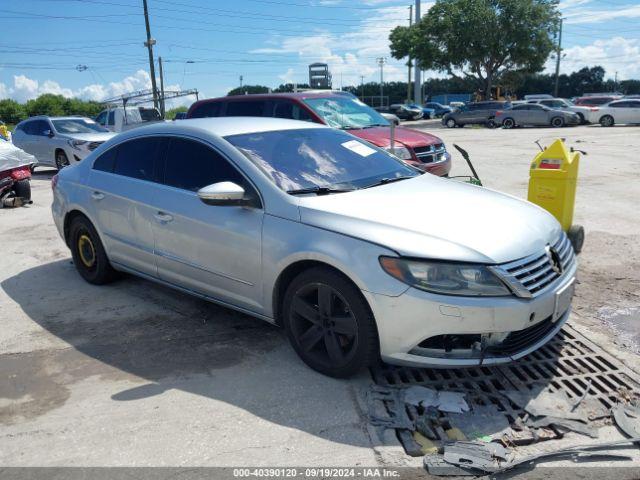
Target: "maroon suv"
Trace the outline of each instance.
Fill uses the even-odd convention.
[[[232,96],[202,100],[194,103],[187,113],[186,118],[195,118],[229,116],[273,117],[315,122],[346,130],[356,136],[384,149],[390,150],[390,123],[376,111],[362,102],[350,93],[330,91],[322,92],[309,92]],[[395,155],[410,164],[428,172],[441,176],[447,175],[451,168],[451,158],[442,140],[430,134],[402,127],[395,127]]]

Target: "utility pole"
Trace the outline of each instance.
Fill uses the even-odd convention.
[[[376,60],[380,68],[380,107],[383,107],[383,69],[384,65],[386,62],[386,58],[384,57],[378,57]]]
[[[407,64],[408,68],[408,76],[407,95],[407,99],[410,103],[411,99],[411,80],[412,64],[412,60],[410,56],[409,55]],[[413,15],[413,5],[411,5],[407,8],[409,8],[409,27],[413,26],[412,25]]]
[[[360,76],[361,82],[361,98],[363,102],[364,100],[364,75],[362,75]]]
[[[156,83],[154,62],[153,55],[153,47],[156,43],[155,39],[151,38],[149,19],[148,13],[147,0],[143,0],[143,4],[145,21],[147,41],[144,44],[148,49],[150,72],[154,105],[155,108],[158,108],[158,99]]]
[[[561,17],[559,27],[559,34],[557,46],[556,57],[555,84],[554,95],[557,99],[559,92],[559,76],[561,56],[562,34],[563,20]]]
[[[161,116],[164,120],[166,111],[165,106],[164,81],[163,70],[162,57],[159,57],[159,63],[160,85],[160,106]]]
[[[239,77],[240,85],[240,89],[242,89],[243,83],[243,75],[240,75]]]
[[[418,60],[416,58],[414,69],[415,73],[414,88],[414,102],[419,105],[422,105],[421,90],[421,71]],[[420,7],[420,0],[415,0],[415,23],[418,24],[421,18]]]

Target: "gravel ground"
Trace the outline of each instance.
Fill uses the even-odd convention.
[[[4,327],[0,331],[0,465],[89,466],[113,465],[146,466],[259,465],[364,466],[413,464],[400,452],[392,437],[382,441],[367,427],[362,398],[371,381],[367,373],[347,381],[329,379],[306,369],[291,350],[282,332],[262,322],[130,276],[108,287],[94,287],[82,281],[71,264],[69,252],[54,228],[50,212],[52,170],[41,169],[32,180],[34,205],[16,210],[0,210],[0,318]],[[457,143],[468,150],[485,186],[525,198],[529,163],[537,151],[536,138],[546,145],[556,136],[566,136],[568,143],[589,153],[581,162],[575,221],[585,227],[587,236],[580,262],[580,281],[571,322],[638,371],[640,363],[633,351],[638,324],[630,321],[640,305],[640,251],[639,166],[640,130],[636,127],[493,130],[471,128],[444,130],[436,121],[408,124],[440,135],[454,154],[454,175],[468,174],[466,166],[451,144]]]

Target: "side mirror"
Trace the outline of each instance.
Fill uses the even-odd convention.
[[[204,187],[197,191],[197,195],[205,204],[217,206],[240,206],[248,204],[248,200],[245,197],[245,190],[240,186],[232,182],[225,181],[213,184]]]
[[[54,133],[49,129],[48,129],[43,132],[45,136],[49,137],[50,138],[54,137]]]

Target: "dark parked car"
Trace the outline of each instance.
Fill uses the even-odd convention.
[[[458,126],[462,127],[469,124],[476,124],[487,125],[492,122],[496,111],[506,108],[510,102],[492,101],[484,101],[482,102],[472,102],[457,108],[452,112],[444,115],[442,119],[442,124],[450,128]]]
[[[432,108],[435,112],[435,117],[440,118],[446,114],[451,112],[454,110],[450,107],[436,102],[428,102],[423,105],[427,108]]]
[[[389,106],[389,112],[395,115],[402,120],[418,120],[423,118],[424,113],[421,107],[401,104],[394,104]]]
[[[391,131],[390,122],[377,111],[368,106],[350,93],[334,91],[306,91],[308,92],[242,95],[200,100],[191,105],[186,118],[247,116],[254,117],[271,117],[301,120],[323,124],[347,131],[353,135],[387,151],[392,151],[390,141]],[[419,131],[399,126],[394,129],[394,155],[412,166],[439,176],[447,176],[451,168],[451,157],[441,139],[424,131]]]

